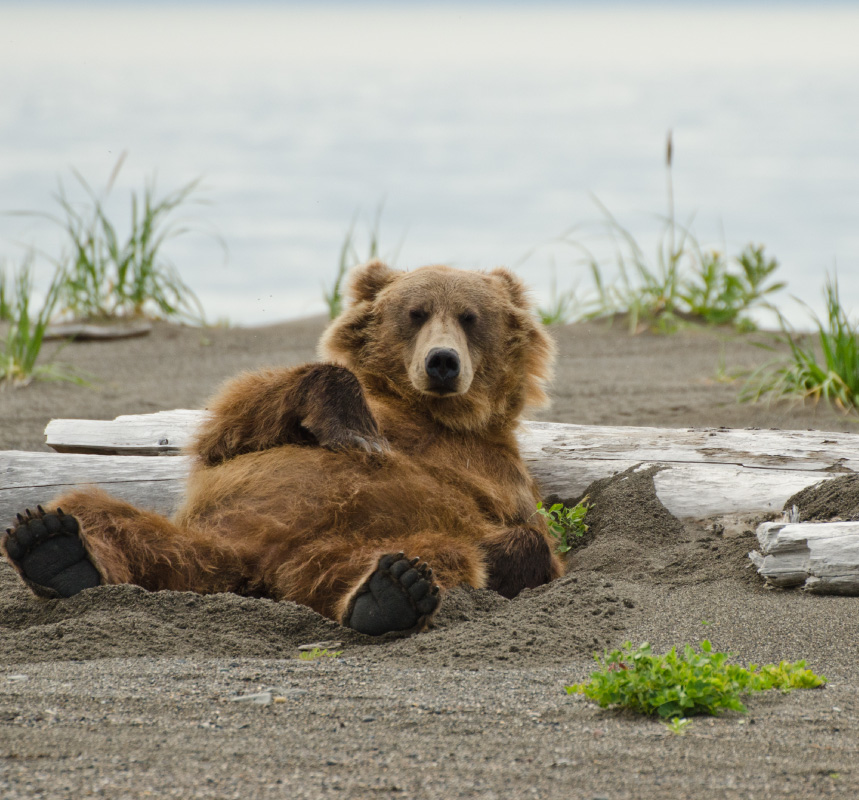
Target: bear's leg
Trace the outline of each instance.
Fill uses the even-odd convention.
[[[465,583],[478,588],[484,586],[486,577],[482,553],[476,544],[457,541],[443,535],[422,533],[410,536],[366,541],[340,536],[324,537],[298,546],[278,545],[272,541],[260,566],[266,593],[279,599],[288,599],[312,608],[321,614],[364,633],[378,635],[393,631],[418,631],[427,627],[440,604],[440,590]]]
[[[207,592],[235,590],[242,582],[241,564],[233,548],[222,542],[194,531],[182,530],[160,515],[138,509],[99,490],[74,491],[60,498],[46,510],[18,515],[18,523],[3,537],[2,548],[26,584],[38,595],[50,597],[67,597],[98,584],[132,583],[150,590],[168,589]]]
[[[205,465],[213,466],[245,453],[261,451],[286,444],[311,444],[334,450],[356,449],[370,453],[379,453],[387,450],[387,444],[380,434],[377,423],[366,401],[362,386],[350,370],[337,365],[314,363],[288,369],[274,369],[245,374],[228,383],[210,404],[210,418],[201,429],[191,447]]]
[[[533,528],[525,527],[516,527],[502,530],[496,535],[481,542],[484,550],[488,572],[488,578],[486,586],[508,598],[513,598],[526,588],[533,588],[554,580],[563,573],[561,562],[555,553],[548,537]]]

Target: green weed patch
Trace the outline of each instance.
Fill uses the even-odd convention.
[[[589,682],[565,687],[567,692],[583,694],[603,707],[625,708],[646,715],[656,715],[667,720],[704,714],[716,715],[725,710],[746,713],[746,708],[739,698],[754,692],[778,689],[785,692],[822,686],[826,680],[806,668],[806,662],[771,664],[760,667],[753,664],[746,668],[729,662],[730,654],[713,651],[709,640],[703,640],[699,652],[689,645],[685,645],[680,653],[674,648],[664,655],[654,655],[647,643],[634,650],[628,641],[621,649],[607,653],[603,659],[595,657],[601,669],[592,674]]]

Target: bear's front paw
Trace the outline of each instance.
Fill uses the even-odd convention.
[[[440,604],[439,587],[432,581],[432,571],[426,563],[421,563],[419,558],[407,559],[403,553],[383,555],[379,560],[376,570],[359,589],[344,620],[343,624],[365,634],[378,636],[388,632],[416,630],[423,629]]]
[[[389,452],[390,448],[386,439],[380,436],[343,429],[335,434],[319,440],[320,444],[327,449],[334,451],[358,450],[370,454],[379,454]]]
[[[91,561],[80,537],[79,525],[75,517],[63,513],[60,508],[53,512],[46,512],[39,506],[35,515],[27,508],[26,515],[18,514],[14,529],[7,529],[1,547],[24,580],[36,594],[47,597],[69,597],[81,591],[101,584],[101,576]]]

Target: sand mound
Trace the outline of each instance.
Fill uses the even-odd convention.
[[[411,638],[362,636],[295,604],[226,594],[206,596],[183,592],[148,592],[135,586],[107,586],[89,590],[67,600],[37,600],[20,585],[10,567],[0,569],[0,614],[7,632],[0,644],[0,661],[84,660],[131,656],[286,657],[295,654],[298,645],[321,640],[340,640],[353,652],[358,648],[377,648],[376,657],[443,665],[477,665],[489,662],[550,663],[587,656],[610,645],[629,624],[628,616],[637,606],[636,600],[614,585],[617,578],[658,586],[714,580],[741,574],[748,544],[687,529],[660,504],[653,485],[654,469],[632,470],[593,483],[587,491],[591,504],[587,520],[591,530],[569,557],[567,575],[545,586],[525,591],[511,602],[492,591],[460,587],[448,593],[433,631]]]
[[[795,505],[798,509],[800,521],[859,520],[859,475],[845,475],[815,485],[800,491],[787,500],[784,507],[789,512]]]

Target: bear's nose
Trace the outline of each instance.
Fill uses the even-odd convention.
[[[425,367],[427,375],[430,379],[430,389],[451,391],[456,389],[456,381],[460,373],[460,359],[458,354],[455,350],[448,348],[434,348],[429,351],[425,361]]]

